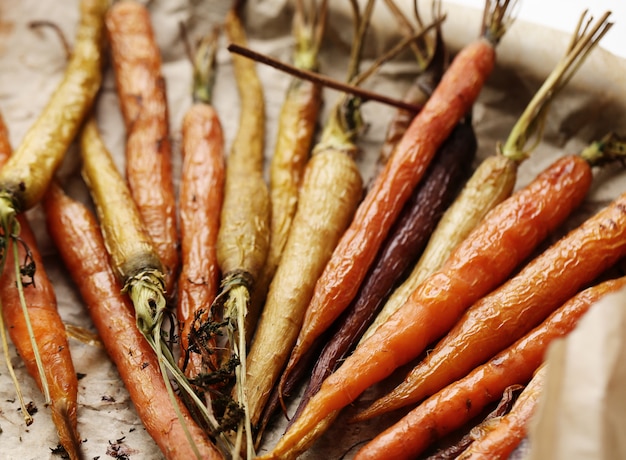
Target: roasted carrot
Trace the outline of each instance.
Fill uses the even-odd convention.
[[[437,150],[461,118],[467,114],[492,70],[495,62],[495,45],[504,31],[502,24],[509,2],[505,0],[494,5],[495,10],[486,23],[493,21],[492,31],[466,47],[457,55],[428,101],[412,122],[389,161],[358,208],[354,218],[338,243],[315,286],[296,344],[291,354],[285,374],[287,375],[303,354],[352,301],[380,246],[409,196],[421,178]]]
[[[46,273],[36,240],[27,219],[23,214],[15,218],[20,230],[20,244],[12,247],[11,251],[7,253],[7,259],[0,280],[0,312],[2,316],[3,326],[7,328],[14,346],[24,362],[27,370],[37,383],[45,398],[45,403],[50,405],[52,419],[58,432],[61,444],[72,460],[81,459],[80,438],[77,427],[78,381],[71,356],[64,323],[57,310],[57,301],[53,286]],[[4,167],[11,154],[6,126],[0,117],[0,165]],[[26,304],[27,316],[24,312],[23,304]]]
[[[309,159],[322,101],[322,89],[319,84],[294,77],[289,83],[278,122],[278,129],[275,148],[270,162],[270,200],[271,204],[270,245],[266,263],[253,293],[252,304],[264,303],[270,283],[274,275],[283,252],[297,207],[299,190],[304,174],[305,166]],[[323,36],[327,6],[326,0],[319,6],[310,1],[311,11],[306,14],[302,0],[296,2],[293,29],[295,44],[293,59],[296,68],[317,72],[319,66],[318,56]],[[253,307],[260,313],[261,307]]]
[[[344,407],[358,397],[365,389],[389,376],[395,369],[415,358],[431,343],[449,330],[464,310],[504,281],[517,265],[530,255],[533,249],[581,203],[591,183],[592,176],[589,164],[578,156],[572,155],[557,161],[530,183],[491,211],[481,223],[453,253],[440,270],[434,273],[419,286],[403,306],[384,323],[348,357],[338,369],[325,380],[317,394],[311,399],[298,420],[281,440],[275,450],[275,455],[282,455],[289,450],[294,438],[311,429],[329,414]]]
[[[356,160],[359,150],[355,143],[361,124],[360,115],[360,99],[345,94],[338,100],[325,124],[321,137],[314,147],[311,158],[307,164],[298,199],[298,205],[281,260],[271,285],[249,358],[253,370],[252,379],[248,384],[248,391],[256,398],[250,402],[252,423],[256,425],[259,421],[266,402],[285,365],[290,350],[294,343],[315,283],[341,235],[347,227],[362,196],[363,183]],[[347,80],[352,81],[357,75],[363,36],[373,3],[369,1],[363,14],[355,10],[355,37]],[[280,395],[283,380],[278,383]]]
[[[245,456],[251,459],[254,455],[249,409],[246,398],[246,373],[247,349],[254,325],[252,320],[257,314],[249,313],[250,295],[265,263],[269,246],[270,205],[268,188],[263,176],[264,156],[265,103],[263,89],[254,62],[237,55],[231,55],[240,101],[240,115],[238,129],[227,158],[224,198],[217,242],[217,258],[222,275],[221,288],[213,307],[223,311],[223,321],[227,323],[226,334],[230,354],[240,363],[235,367],[236,401],[243,409],[244,417],[237,425],[234,455],[238,457],[242,438],[245,435]],[[236,5],[228,11],[225,21],[225,29],[228,39],[233,43],[243,46],[247,44],[247,37]]]
[[[401,306],[420,283],[441,266],[453,250],[473,229],[491,209],[510,195],[515,185],[519,166],[529,155],[535,142],[526,147],[530,140],[541,135],[541,129],[551,103],[555,97],[565,86],[587,55],[611,26],[606,24],[607,15],[603,16],[591,30],[587,30],[589,23],[585,23],[585,28],[581,30],[586,15],[582,15],[566,53],[558,63],[528,104],[511,131],[503,147],[494,154],[483,160],[465,186],[459,196],[446,212],[432,235],[424,253],[408,278],[393,294],[385,305],[372,325],[364,335],[362,340],[368,338],[379,325]]]
[[[468,175],[477,148],[477,144],[471,121],[467,120],[457,126],[430,164],[423,181],[417,186],[382,246],[355,299],[333,327],[333,333],[330,339],[325,340],[324,348],[318,358],[296,412],[290,423],[294,421],[308,400],[319,388],[322,382],[346,356],[356,343],[390,292],[423,250],[434,227],[446,208],[454,199],[463,181]]]
[[[71,198],[57,185],[53,183],[43,201],[48,231],[82,297],[107,352],[118,370],[140,419],[167,459],[189,459],[195,456],[167,392],[155,353],[136,326],[133,308],[113,270],[97,222],[85,205]],[[207,459],[219,459],[223,457],[203,431],[192,419],[182,403],[178,403],[201,458]]]
[[[524,267],[519,273],[493,292],[474,303],[422,362],[418,364],[398,387],[375,403],[367,411],[367,417],[417,402],[433,393],[506,347],[538,323],[582,286],[591,281],[626,252],[626,230],[621,208],[626,196],[621,196],[610,206],[561,239]],[[575,158],[591,172],[589,165],[579,156],[566,156],[560,161],[566,163]]]
[[[175,196],[172,174],[172,157],[165,81],[161,73],[161,58],[152,27],[150,13],[145,5],[135,0],[115,1],[106,16],[106,24],[120,105],[127,132],[125,161],[126,177],[133,198],[164,268],[166,293],[170,296],[174,293],[174,283],[179,266],[178,239]]]
[[[545,383],[546,364],[543,364],[536,372],[534,376],[521,393],[510,411],[499,419],[492,421],[485,430],[476,430],[475,436],[478,438],[459,456],[459,460],[500,459],[507,460],[526,435],[528,424],[535,411]]]
[[[3,249],[0,253],[0,269],[4,269],[7,254],[17,248],[19,235],[19,224],[16,219],[17,215],[35,206],[44,194],[54,173],[75,136],[85,115],[89,111],[102,79],[101,71],[105,36],[104,27],[104,16],[109,2],[102,0],[83,0],[80,4],[80,16],[74,48],[63,78],[51,96],[43,111],[28,131],[20,144],[0,172],[0,228]],[[48,383],[33,335],[29,336],[37,363],[43,392],[48,402]],[[22,304],[26,325],[30,323],[26,306]]]
[[[183,159],[179,197],[181,245],[181,270],[178,281],[177,312],[181,352],[181,368],[189,378],[213,371],[219,367],[214,349],[215,343],[204,343],[198,329],[213,316],[210,307],[217,294],[220,278],[216,247],[223,197],[225,167],[224,160],[224,141],[221,123],[217,112],[211,105],[211,97],[217,36],[210,35],[201,41],[194,60],[194,84],[193,97],[194,103],[185,114],[182,127],[182,155]]]
[[[477,367],[464,377],[447,386],[423,402],[391,427],[383,432],[363,447],[355,458],[363,459],[372,458],[388,459],[414,457],[427,448],[431,443],[465,424],[475,417],[489,404],[499,399],[505,389],[510,385],[527,383],[535,369],[541,364],[548,346],[556,338],[565,336],[575,327],[578,321],[588,310],[591,305],[605,295],[623,288],[626,284],[626,276],[618,279],[608,281],[582,291],[560,307],[541,324],[511,346],[494,357],[486,363]]]
[[[164,287],[164,274],[160,260],[154,248],[125,181],[117,170],[110,153],[101,138],[94,119],[90,118],[84,125],[80,138],[80,151],[82,162],[82,174],[91,194],[98,216],[101,230],[107,250],[110,255],[112,267],[124,291],[130,298],[134,307],[137,327],[157,354],[158,360],[166,387],[170,393],[173,408],[178,410],[178,405],[174,403],[174,394],[169,379],[168,372],[172,374],[184,395],[193,402],[194,413],[198,411],[213,433],[218,434],[218,423],[192,389],[184,375],[176,365],[172,352],[163,340],[162,322],[166,309],[166,301]],[[189,443],[196,452],[196,456],[201,457],[190,433],[186,432]],[[227,449],[230,445],[227,439],[219,437]],[[179,420],[185,429],[183,414],[179,412]]]

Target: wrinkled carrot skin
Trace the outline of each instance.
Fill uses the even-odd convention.
[[[382,246],[355,299],[332,328],[333,333],[330,339],[326,340],[323,350],[318,357],[297,410],[289,423],[293,423],[310,397],[317,392],[323,381],[345,357],[354,346],[390,293],[405,273],[419,256],[443,212],[454,199],[464,179],[468,176],[477,146],[475,135],[471,123],[460,123],[453,131],[431,163],[423,181],[417,186]]]
[[[142,422],[167,459],[189,459],[195,457],[175,412],[164,384],[155,353],[136,327],[133,309],[128,297],[121,292],[122,287],[111,267],[109,258],[99,229],[94,217],[84,205],[66,195],[57,184],[53,184],[43,202],[48,230],[89,311],[90,315],[108,354],[118,370]],[[181,402],[180,408],[197,447],[204,459],[222,459],[222,456],[194,421]]]
[[[539,398],[545,383],[546,366],[542,365],[522,392],[513,406],[510,412],[503,416],[493,427],[472,443],[468,449],[459,456],[459,460],[478,460],[482,459],[507,460],[527,434],[527,428],[538,404]]]
[[[400,400],[404,404],[417,401],[439,389],[503,349],[545,318],[560,304],[626,254],[626,196],[625,194],[549,248],[523,268],[520,273],[470,307],[450,331],[394,391],[394,400]]]
[[[323,270],[337,242],[349,224],[362,194],[362,178],[353,157],[357,150],[343,150],[331,148],[317,152],[309,160],[303,181],[297,210],[281,263],[273,280],[249,356],[248,389],[256,398],[249,400],[252,424],[257,424],[272,388],[284,366],[291,348],[295,342],[305,309],[312,294],[315,282]],[[290,311],[286,315],[283,305],[291,305]],[[278,350],[273,353],[266,353],[267,349]]]
[[[0,173],[0,189],[7,191],[16,212],[22,212],[32,207],[40,201],[53,175],[78,131],[82,121],[90,109],[101,83],[105,37],[104,16],[110,3],[106,0],[83,0],[80,4],[80,22],[78,26],[75,44],[62,81],[51,96],[44,110],[26,134],[23,140]]]
[[[499,399],[507,386],[528,382],[536,368],[540,366],[549,345],[554,339],[564,336],[574,329],[579,320],[595,302],[604,296],[626,286],[626,277],[602,283],[581,292],[565,303],[541,324],[511,346],[501,352],[486,363],[478,366],[465,376],[444,388],[427,399],[396,423],[367,444],[357,454],[355,458],[360,460],[377,458],[384,459],[412,458],[420,454],[435,441],[459,428],[476,416],[489,404]]]
[[[137,205],[142,219],[164,268],[166,292],[172,296],[179,263],[177,222],[175,196],[172,174],[172,158],[165,81],[161,73],[161,62],[160,51],[154,37],[149,11],[144,5],[133,0],[122,0],[114,3],[107,14],[106,23],[120,104],[127,131],[126,150],[126,177],[133,199]]]
[[[293,365],[314,341],[339,315],[353,299],[382,242],[412,191],[423,175],[434,154],[460,120],[470,109],[494,66],[495,50],[487,40],[479,39],[459,52],[434,92],[418,115],[413,120],[389,161],[360,205],[354,219],[338,244],[322,275],[316,284],[314,294],[307,311],[300,334],[291,356],[289,367]]]
[[[397,368],[415,358],[432,342],[443,335],[452,327],[463,311],[502,282],[520,262],[524,260],[547,234],[558,226],[583,199],[591,183],[591,170],[588,164],[578,156],[571,155],[557,161],[527,186],[496,207],[453,253],[441,269],[429,277],[411,296],[406,303],[353,352],[336,371],[327,378],[317,394],[312,398],[299,419],[283,437],[275,449],[276,456],[288,451],[291,443],[304,432],[309,431],[330,412],[343,408],[370,386],[386,378]]]
[[[177,319],[181,328],[179,334],[183,362],[189,347],[189,336],[197,314],[200,323],[211,316],[210,307],[216,296],[219,286],[220,274],[217,262],[216,244],[222,206],[225,168],[224,159],[224,141],[222,127],[216,111],[209,104],[197,103],[190,108],[184,118],[182,128],[182,148],[183,162],[179,202],[182,264],[178,282]],[[203,371],[207,371],[202,363],[202,355],[198,353],[189,353],[189,360],[184,370],[188,377],[196,376]]]
[[[407,279],[394,291],[360,341],[362,342],[372,335],[376,329],[404,304],[415,289],[429,276],[443,265],[452,252],[471,232],[480,222],[488,212],[511,195],[517,179],[518,162],[502,155],[495,154],[489,157],[481,163],[462,189],[457,198],[446,211],[433,232],[427,245],[420,259]]]
[[[34,335],[42,360],[51,400],[51,415],[62,445],[72,460],[81,459],[80,446],[80,438],[77,427],[77,412],[78,382],[70,351],[64,324],[57,310],[57,301],[53,286],[46,273],[36,240],[26,217],[22,215],[17,217],[21,230],[20,237],[30,250],[36,269],[32,284],[24,287],[24,295]],[[42,389],[40,376],[16,285],[15,263],[12,249],[8,254],[4,271],[0,280],[0,297],[2,304],[2,314],[12,341],[18,353],[22,358],[29,373]],[[5,165],[11,154],[8,131],[3,119],[0,115],[0,168]],[[19,263],[23,263],[25,252],[23,246],[19,245]]]

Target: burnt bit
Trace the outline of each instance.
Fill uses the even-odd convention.
[[[34,402],[30,401],[32,402],[27,403],[26,406],[27,413],[32,416],[38,412],[38,409]],[[21,407],[16,410],[20,411],[22,410]],[[9,402],[14,402],[15,400],[11,401]]]
[[[52,455],[59,456],[63,459],[69,459],[70,457],[66,450],[65,449],[61,444],[59,444],[55,447],[50,449],[52,454]]]
[[[102,401],[113,403],[115,402],[115,398],[109,395],[103,395],[101,398]]]

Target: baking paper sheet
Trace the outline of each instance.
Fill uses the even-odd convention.
[[[30,30],[28,22],[43,19],[57,23],[72,42],[78,17],[78,1],[1,0],[0,5],[0,107],[9,128],[12,144],[16,147],[62,76],[65,64],[64,51],[52,30]],[[521,168],[518,188],[565,151],[574,152],[613,129],[626,134],[626,61],[596,49],[566,92],[555,101],[543,141]],[[479,160],[492,153],[498,141],[504,141],[517,117],[564,51],[570,36],[517,20],[498,47],[498,65],[475,108],[474,119],[479,141]],[[124,458],[159,459],[161,455],[139,421],[117,373],[102,349],[72,339],[70,344],[79,381],[79,425],[86,459]],[[192,38],[208,32],[226,11],[229,1],[154,0],[150,4],[156,37],[162,51],[170,111],[176,178],[180,168],[180,124],[190,101],[191,70],[179,35],[178,22],[186,23]],[[59,443],[41,396],[12,347],[9,351],[26,399],[39,408],[30,427],[25,427],[5,364],[0,365],[0,458],[10,460],[60,458],[51,452]],[[251,48],[288,62],[291,55],[290,12],[287,0],[250,0],[247,9],[247,25]],[[39,208],[28,213],[38,237],[48,273],[57,291],[59,308],[65,322],[95,331],[46,234]],[[323,71],[341,80],[346,68],[351,29],[349,2],[333,2],[328,36],[321,58]],[[303,458],[349,459],[354,446],[374,436],[389,420],[351,426],[339,420],[336,428],[325,435]],[[117,103],[111,71],[105,77],[103,94],[97,105],[101,131],[120,168],[123,164],[124,130]],[[218,55],[219,67],[214,102],[222,118],[228,147],[237,128],[238,106],[228,51],[222,49]],[[364,176],[368,177],[393,109],[370,101],[364,107],[363,114],[368,126],[359,139],[364,152],[360,160]],[[586,202],[568,224],[569,228],[626,189],[626,174],[617,166],[601,171]],[[444,29],[445,41],[454,51],[478,35],[481,11],[444,3],[447,18]],[[257,66],[266,94],[267,123],[266,152],[269,159],[274,145],[275,124],[289,78],[270,67]],[[370,89],[400,97],[412,78],[415,68],[408,55],[392,63],[364,85]],[[368,41],[365,65],[396,39],[390,15],[380,1]],[[77,154],[72,147],[59,174],[76,196],[89,201],[79,176]],[[277,419],[261,451],[272,447],[282,432],[284,421]],[[338,93],[327,89],[324,117]],[[584,346],[578,361],[595,358]],[[598,328],[591,324],[585,334],[598,334]],[[373,397],[372,392],[365,393],[361,405]],[[617,365],[597,372],[617,372]],[[583,439],[588,433],[584,430],[576,436]],[[423,11],[429,12],[429,2],[423,5]],[[402,1],[406,9],[413,2]],[[606,334],[624,333],[614,329]],[[622,307],[624,298],[615,298]],[[626,24],[615,25],[622,31]],[[592,11],[597,17],[604,11]]]

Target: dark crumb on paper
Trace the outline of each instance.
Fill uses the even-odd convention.
[[[114,458],[118,460],[130,460],[130,455],[136,452],[124,444],[125,436],[113,442],[109,441],[109,445],[106,452],[107,455]]]
[[[135,428],[131,428],[130,427],[129,432],[133,432],[137,429]]]
[[[83,373],[77,373],[76,376],[77,374],[77,379],[80,380],[86,377],[87,374]]]
[[[63,446],[59,444],[55,448],[51,448],[51,453],[54,455],[59,456],[63,459],[68,459],[70,458],[67,452]]]
[[[114,403],[115,402],[115,398],[109,395],[103,395],[101,399],[103,401]]]
[[[27,402],[26,409],[28,413],[28,414],[32,416],[38,412],[38,409],[36,405],[32,401],[28,403]],[[20,406],[17,410],[20,411],[22,410]]]

